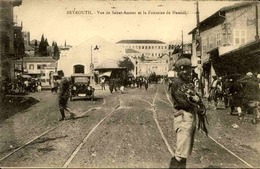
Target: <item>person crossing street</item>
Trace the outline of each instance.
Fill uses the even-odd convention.
[[[61,121],[66,119],[65,114],[65,110],[69,112],[72,119],[75,118],[75,113],[72,112],[70,108],[67,107],[67,103],[70,95],[70,79],[66,78],[62,72],[60,75],[61,77],[62,75],[62,79],[60,83],[59,94],[58,98],[59,100],[59,107],[61,115],[61,118],[59,120]]]

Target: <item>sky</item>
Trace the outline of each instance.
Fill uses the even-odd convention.
[[[23,31],[30,31],[31,40],[35,39],[40,40],[42,35],[47,38],[50,45],[54,40],[60,45],[64,45],[65,40],[67,45],[75,46],[95,36],[98,36],[110,42],[115,43],[124,39],[141,39],[160,40],[166,43],[177,40],[181,41],[183,31],[183,40],[185,44],[191,42],[191,35],[187,35],[192,29],[196,27],[196,8],[195,1],[155,0],[143,1],[139,0],[133,1],[114,1],[102,0],[98,1],[90,0],[22,0],[22,5],[14,8],[14,14],[18,23],[23,22]],[[199,1],[200,22],[225,6],[232,5],[241,1]]]

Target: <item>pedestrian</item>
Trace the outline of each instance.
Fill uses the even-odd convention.
[[[69,112],[72,119],[73,118],[75,117],[75,114],[67,107],[67,103],[70,95],[70,79],[66,78],[65,78],[63,73],[60,73],[60,74],[62,78],[61,83],[60,81],[59,96],[59,107],[61,115],[60,121],[65,120],[65,110]]]
[[[228,90],[229,102],[231,110],[229,114],[231,114],[232,115],[235,110],[235,108],[237,108],[238,114],[240,117],[242,112],[241,109],[242,101],[241,90],[242,92],[242,87],[238,82],[233,80],[234,79],[229,79],[230,82]]]
[[[258,113],[258,107],[260,99],[260,94],[258,85],[258,81],[256,77],[255,78],[252,72],[248,72],[245,77],[245,78],[239,80],[240,84],[241,82],[243,86],[243,91],[242,110],[242,115],[244,115],[246,113],[250,113],[250,110],[253,114],[253,119],[252,121],[255,125],[257,122],[257,120],[259,116]]]
[[[42,89],[41,82],[39,79],[37,82],[37,91],[40,92],[41,92]]]
[[[115,79],[114,78],[110,78],[109,83],[109,87],[110,93],[113,93],[114,88],[115,84]]]
[[[144,82],[145,90],[149,89],[148,88],[148,79],[146,78],[145,77]]]
[[[105,89],[105,77],[101,77],[100,80],[101,89],[104,91]]]
[[[169,168],[186,168],[186,160],[191,154],[194,142],[194,138],[196,126],[196,115],[198,115],[198,129],[202,129],[207,135],[208,133],[205,122],[206,122],[206,115],[205,117],[206,110],[201,98],[195,91],[192,83],[191,74],[191,60],[183,58],[176,61],[175,66],[175,70],[177,73],[177,77],[173,79],[173,82],[171,86],[171,95],[176,112],[174,114],[174,129],[176,133],[176,139],[177,137],[176,144],[175,155],[171,159]]]
[[[221,84],[220,79],[216,78],[218,77],[216,76],[211,77],[213,78],[213,80],[210,86],[210,89],[209,94],[210,92],[208,99],[208,101],[211,105],[212,99],[214,102],[214,110],[218,109],[217,108],[218,102],[218,100],[220,96],[222,91],[222,87]]]

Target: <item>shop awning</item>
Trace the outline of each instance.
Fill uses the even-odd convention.
[[[101,77],[105,76],[110,77],[112,72],[112,69],[111,71],[101,72],[99,75],[99,77]]]

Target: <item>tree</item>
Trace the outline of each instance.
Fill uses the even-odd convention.
[[[124,56],[122,61],[121,59],[118,64],[120,67],[126,67],[128,71],[134,70],[134,65],[130,58],[126,56]]]
[[[39,44],[39,53],[42,57],[44,54],[44,33],[41,38],[41,40]]]
[[[53,42],[53,45],[52,45],[54,49],[53,58],[53,59],[58,60],[59,60],[60,54],[60,52],[56,42]]]
[[[48,55],[47,46],[49,46],[47,38],[44,38],[44,33],[41,38],[41,40],[39,44],[39,54],[42,56],[47,56]]]

